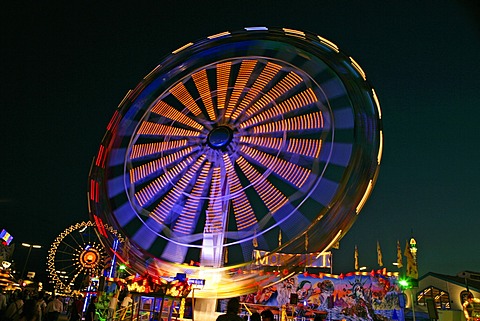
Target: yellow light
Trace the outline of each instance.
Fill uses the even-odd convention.
[[[335,237],[332,240],[317,256],[317,258],[318,258],[330,249],[333,245],[337,243],[342,234],[342,230],[339,230]],[[318,220],[321,218],[317,219]]]
[[[305,34],[304,32],[293,29],[283,28],[283,31],[288,35],[296,36],[301,38],[305,38]]]
[[[380,104],[378,98],[374,89],[372,87],[372,93],[377,110],[379,119],[382,119],[382,114]]]
[[[185,45],[177,49],[172,52],[174,54],[176,54],[181,51],[193,45],[193,43],[191,42],[189,43],[188,43]]]
[[[371,192],[373,188],[373,182],[374,181],[370,180],[366,190],[361,200],[356,208],[356,214],[358,215],[363,207]]]
[[[384,131],[380,130],[379,135],[379,150],[377,156],[377,164],[380,165],[383,153],[383,132]]]
[[[339,53],[339,48],[332,42],[320,36],[317,36],[321,42],[329,47],[338,53]]]
[[[206,37],[209,39],[213,39],[221,37],[230,35],[230,32],[226,31],[228,32],[224,32],[213,35]]]
[[[364,80],[366,80],[366,75],[365,73],[358,63],[351,57],[349,57],[353,66],[359,73]]]

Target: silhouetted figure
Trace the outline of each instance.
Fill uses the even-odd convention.
[[[216,320],[219,321],[245,321],[238,315],[240,308],[240,303],[238,298],[232,298],[228,301],[227,305],[227,309],[226,313],[219,316]]]

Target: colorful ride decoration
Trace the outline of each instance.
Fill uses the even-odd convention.
[[[189,284],[188,279],[182,280],[167,280],[164,278],[152,275],[147,274],[142,276],[132,276],[126,279],[126,286],[129,292],[141,294],[146,295],[165,296],[176,297],[186,297],[190,292],[192,288],[192,284]]]
[[[98,278],[101,274],[102,270],[108,267],[107,264],[112,254],[109,247],[104,245],[109,241],[99,234],[96,222],[87,221],[72,225],[67,228],[55,239],[50,248],[47,261],[47,270],[52,280],[55,284],[56,291],[62,293],[70,293],[74,290],[81,290],[88,287],[92,278]],[[105,234],[117,239],[121,243],[125,242],[123,237],[109,225],[102,225],[100,230]]]
[[[384,269],[370,272],[355,272],[338,275],[324,273],[316,274],[299,274],[284,279],[273,286],[261,289],[257,292],[241,297],[242,302],[251,308],[249,310],[263,309],[267,306],[281,313],[282,306],[287,306],[289,315],[293,314],[298,317],[312,318],[318,314],[328,315],[328,319],[339,320],[345,319],[366,320],[399,320],[402,312],[399,300],[401,290],[398,284],[398,273],[388,272]],[[292,304],[292,294],[295,300]]]
[[[270,276],[253,273],[232,275],[230,270],[247,267],[251,262],[253,249],[258,249],[271,256],[279,252],[292,254],[326,252],[347,233],[370,194],[377,178],[383,147],[381,112],[376,94],[358,63],[331,42],[315,34],[291,29],[256,27],[234,32],[219,33],[181,47],[165,58],[122,100],[110,122],[90,172],[89,206],[92,219],[112,225],[128,238],[131,244],[130,257],[131,268],[139,274],[167,275],[173,271],[185,271],[193,277],[208,279],[199,296],[226,296],[251,292],[252,288],[277,280]],[[301,265],[301,256],[293,255],[282,264],[289,266]]]

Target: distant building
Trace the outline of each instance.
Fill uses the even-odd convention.
[[[433,302],[436,308],[439,321],[464,321],[463,303],[467,299],[469,295],[474,297],[480,299],[480,272],[465,271],[453,276],[430,272],[422,276],[418,281],[418,288],[410,289],[406,291],[407,297],[407,307],[411,309],[412,299],[415,298],[416,302],[414,309],[417,312],[429,313],[427,301]],[[431,303],[430,311],[434,305]]]

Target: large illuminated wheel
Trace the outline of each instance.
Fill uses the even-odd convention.
[[[95,223],[88,221],[72,225],[63,231],[55,240],[51,246],[48,257],[47,268],[51,278],[55,285],[56,290],[60,292],[69,293],[73,290],[80,290],[88,286],[90,277],[98,277],[105,265],[108,254],[103,244],[102,236],[98,234]],[[105,235],[109,234],[121,242],[123,242],[123,238],[111,227],[104,225],[103,230]]]
[[[138,270],[150,257],[162,262],[181,263],[195,261],[204,266],[216,267],[249,263],[254,245],[268,252],[300,253],[326,250],[346,233],[359,213],[375,182],[380,162],[382,141],[380,111],[375,93],[358,64],[326,39],[312,34],[289,29],[247,28],[243,31],[218,34],[180,48],[167,57],[133,90],[124,98],[110,123],[91,170],[89,199],[92,217],[98,217],[122,231],[131,240],[133,252],[138,256]]]

